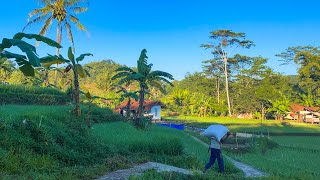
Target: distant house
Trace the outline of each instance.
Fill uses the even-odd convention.
[[[163,104],[159,101],[146,100],[144,103],[144,111],[145,116],[149,116],[148,115],[152,116],[152,119],[155,120],[160,120],[161,118],[161,107],[163,107]],[[140,104],[136,101],[132,101],[130,105],[130,112],[131,116],[132,116],[137,113],[139,105]],[[117,112],[124,115],[126,114],[126,110],[127,102],[129,101],[126,101],[116,108],[116,112]]]
[[[308,107],[298,104],[292,104],[290,107],[291,112],[284,118],[288,119],[297,120],[300,122],[312,123],[319,123],[320,114],[319,111],[320,111],[320,107]]]

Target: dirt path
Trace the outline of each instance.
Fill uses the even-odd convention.
[[[163,164],[154,162],[149,162],[139,165],[138,165],[132,168],[121,170],[116,171],[99,178],[99,179],[96,180],[127,180],[132,175],[140,175],[145,171],[150,169],[154,169],[159,172],[176,172],[188,175],[192,175],[194,173],[193,172],[189,170],[176,167]],[[201,172],[196,172],[199,173]]]
[[[133,167],[128,169],[119,170],[114,172],[112,172],[96,180],[127,180],[132,175],[140,175],[144,172],[150,169],[154,169],[159,172],[176,172],[188,175],[192,175],[193,173],[197,173],[201,174],[203,172],[197,171],[198,172],[193,172],[189,170],[176,167],[159,163],[153,162],[147,162],[149,163],[144,163]],[[234,164],[234,166],[244,172],[245,177],[264,177],[269,175],[249,165],[234,160],[229,157],[225,157]],[[203,145],[207,147],[208,145],[199,139],[195,137],[190,135],[193,139],[197,141]]]
[[[234,166],[241,170],[244,173],[245,177],[263,177],[268,176],[268,174],[255,168],[251,166],[240,162],[232,159],[229,157],[225,156],[226,158],[234,164]],[[192,138],[199,142],[203,145],[207,147],[208,147],[208,144],[205,143],[199,139],[195,137],[190,135]]]

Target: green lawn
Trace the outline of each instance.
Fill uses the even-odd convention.
[[[232,132],[254,132],[259,133],[261,130],[266,133],[320,133],[320,126],[315,124],[314,125],[308,124],[295,123],[294,121],[288,121],[287,120],[288,124],[282,124],[281,122],[273,120],[262,120],[264,121],[259,120],[239,119],[223,117],[200,117],[178,116],[172,116],[168,117],[164,117],[165,120],[184,123],[187,125],[205,128],[213,124],[223,124],[227,126]]]
[[[301,148],[305,149],[314,150],[320,151],[320,136],[309,137],[299,136],[272,136],[271,139],[279,144],[279,145],[287,147],[297,148]]]

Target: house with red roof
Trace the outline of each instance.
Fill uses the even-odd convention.
[[[160,120],[161,118],[161,107],[165,106],[159,101],[145,100],[144,103],[144,114],[152,116],[152,119],[155,120]],[[137,101],[132,101],[130,105],[130,109],[131,115],[133,115],[137,113],[139,105],[139,102]],[[121,114],[125,115],[126,114],[126,110],[127,102],[129,101],[126,101],[117,107],[115,111]]]
[[[320,113],[319,114],[320,108],[320,107],[308,107],[298,104],[294,103],[296,104],[291,104],[290,107],[291,112],[284,118],[288,119],[292,119],[297,120],[300,122],[313,123],[311,124],[318,123],[319,123]]]

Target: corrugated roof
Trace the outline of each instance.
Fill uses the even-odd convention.
[[[294,103],[296,104],[292,104],[291,103],[290,108],[291,111],[296,113],[300,111],[304,111],[304,110],[316,112],[320,110],[320,107],[308,107],[298,104]]]

